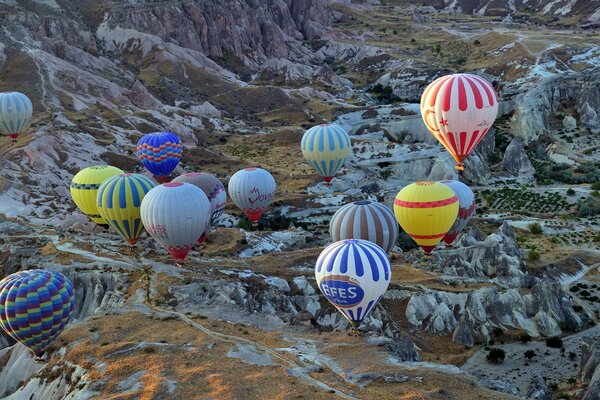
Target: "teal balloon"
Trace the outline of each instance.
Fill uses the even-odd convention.
[[[6,277],[0,281],[0,326],[9,336],[25,345],[38,357],[42,355],[51,343],[62,331],[70,319],[74,308],[74,290],[71,281],[60,272],[44,270],[28,270],[15,273]]]

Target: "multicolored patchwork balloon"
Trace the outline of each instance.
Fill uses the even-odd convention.
[[[182,154],[182,147],[179,138],[176,134],[169,132],[158,132],[144,135],[137,143],[137,155],[146,169],[153,174],[156,179],[161,183],[167,182],[169,176],[178,164]]]
[[[404,187],[397,195],[394,202],[394,214],[401,227],[426,253],[430,253],[451,228],[456,219],[459,207],[458,198],[450,188],[438,182],[420,181]]]
[[[359,239],[349,239],[336,242],[326,247],[318,257],[315,268],[315,276],[317,284],[322,293],[344,316],[354,327],[359,325],[382,297],[386,290],[391,279],[391,265],[384,250],[372,242]]]
[[[137,174],[126,173],[110,177],[101,184],[97,194],[97,205],[100,216],[112,227],[123,236],[130,244],[135,245],[144,228],[140,216],[140,211],[141,203],[144,197],[156,184],[149,178],[143,175]]]
[[[463,162],[490,129],[497,115],[498,109],[498,100],[496,92],[491,84],[481,77],[470,74],[453,74],[438,78],[427,87],[422,95],[420,104],[423,121],[431,133],[448,151],[456,161],[456,169],[464,170]]]
[[[175,258],[184,260],[202,234],[207,228],[210,218],[211,206],[207,197],[202,190],[192,184],[180,182],[171,182],[154,187],[144,197],[141,204],[141,218],[144,226],[148,233],[168,251]]]
[[[330,182],[338,170],[344,163],[350,154],[351,150],[351,141],[349,136],[341,126],[336,124],[322,124],[313,127],[306,131],[301,140],[301,150],[303,155],[306,160],[323,178],[325,182]]]
[[[476,207],[475,197],[473,192],[470,187],[459,181],[455,180],[445,180],[439,182],[452,189],[458,198],[459,206],[458,216],[457,216],[456,220],[448,232],[443,239],[447,245],[452,245],[460,232],[464,229],[475,213]]]
[[[31,120],[33,109],[31,100],[25,95],[19,92],[5,92],[0,94],[0,130],[14,140],[18,137],[19,133],[23,132],[28,127]]]
[[[329,229],[332,242],[336,242],[343,239],[362,239],[371,241],[384,249],[387,254],[391,252],[397,240],[398,232],[398,224],[392,211],[383,204],[364,200],[347,204],[337,210],[330,222]]]
[[[229,180],[228,189],[229,195],[232,200],[249,218],[253,223],[257,223],[261,216],[271,203],[275,195],[276,184],[272,175],[266,170],[259,168],[246,168],[236,172]]]
[[[98,224],[106,224],[107,222],[100,216],[96,201],[98,189],[103,182],[110,177],[125,173],[121,169],[107,165],[99,165],[85,168],[78,172],[73,178],[70,187],[70,192],[73,200],[78,208],[94,222]]]
[[[37,357],[41,357],[49,345],[62,331],[70,319],[74,306],[74,290],[71,281],[60,272],[44,270],[26,270],[9,275],[0,281],[0,326],[9,336],[27,346]]]

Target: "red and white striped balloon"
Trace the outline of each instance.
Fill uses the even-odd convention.
[[[463,162],[490,129],[497,115],[498,109],[498,97],[492,85],[483,78],[470,74],[453,74],[438,78],[426,88],[421,98],[421,113],[425,124],[431,133],[450,153],[457,163],[456,168],[460,170],[464,169]]]

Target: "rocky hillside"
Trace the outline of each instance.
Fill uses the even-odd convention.
[[[106,398],[118,394],[153,398],[274,398],[320,398],[501,399],[541,392],[590,399],[597,393],[597,350],[588,344],[579,355],[581,337],[595,337],[599,310],[600,210],[591,184],[598,181],[599,45],[594,30],[574,31],[594,24],[596,1],[427,1],[415,6],[403,1],[270,0],[266,1],[42,1],[0,0],[0,91],[17,90],[27,94],[35,105],[33,126],[14,143],[0,137],[0,257],[0,277],[27,268],[52,268],[67,274],[76,286],[76,318],[51,349],[48,364],[37,364],[25,350],[0,335],[0,398],[18,399]],[[391,203],[398,190],[413,180],[459,179],[451,158],[422,125],[418,104],[422,90],[433,78],[455,71],[471,71],[494,83],[501,99],[499,119],[469,159],[461,178],[476,191],[478,215],[454,248],[440,248],[425,258],[403,234],[392,254],[393,276],[388,292],[358,331],[351,331],[339,313],[320,294],[314,280],[314,260],[329,241],[327,223],[339,206],[361,198]],[[114,232],[95,226],[71,204],[68,187],[74,173],[92,164],[109,163],[131,172],[144,172],[132,152],[143,133],[174,130],[184,142],[183,161],[175,172],[206,169],[225,181],[240,167],[259,165],[273,173],[278,185],[277,198],[259,229],[252,231],[234,205],[229,203],[205,247],[177,266],[151,238],[144,235],[136,249],[125,246]],[[322,121],[337,121],[351,134],[354,154],[329,187],[302,161],[298,142],[306,128]],[[507,357],[502,367],[485,361],[492,346],[505,348]],[[552,370],[564,357],[582,365],[582,372]],[[546,349],[545,339],[563,337],[566,351]],[[534,361],[522,359],[525,350],[536,351]],[[531,224],[538,223],[543,234],[536,234]]]

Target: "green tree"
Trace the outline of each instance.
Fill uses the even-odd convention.
[[[491,348],[486,357],[487,361],[491,363],[500,364],[504,361],[505,357],[506,356],[505,351],[499,348]]]

